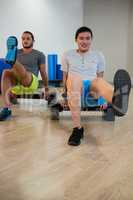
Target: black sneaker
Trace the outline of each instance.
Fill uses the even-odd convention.
[[[12,111],[10,109],[6,108],[2,108],[0,111],[0,121],[4,121],[10,117],[11,117],[12,113]]]
[[[80,145],[81,141],[81,140],[84,136],[83,132],[84,134],[84,129],[82,126],[80,129],[76,127],[77,128],[73,128],[73,131],[68,141],[68,144],[73,146],[77,146]]]
[[[122,69],[117,71],[114,77],[114,93],[112,101],[112,105],[114,110],[115,115],[117,116],[121,116],[125,115],[128,109],[129,93],[130,95],[131,85],[131,80],[129,75],[128,72]]]

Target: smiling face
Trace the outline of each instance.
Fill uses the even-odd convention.
[[[28,33],[23,33],[22,36],[22,44],[23,48],[28,49],[33,47],[33,43],[34,43],[32,36]]]
[[[90,32],[83,32],[79,33],[76,40],[78,47],[78,51],[82,53],[83,53],[87,52],[90,48],[92,41],[92,37]]]

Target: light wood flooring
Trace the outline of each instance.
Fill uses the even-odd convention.
[[[49,112],[44,101],[36,100],[32,101],[21,100],[20,105],[13,107],[13,117],[9,120],[4,122],[0,122],[0,200],[133,200],[133,93],[132,91],[128,114],[122,118],[116,118],[116,122],[106,122],[101,120],[101,113],[96,112],[82,113],[82,123],[85,128],[85,137],[80,146],[76,147],[67,146],[67,141],[71,133],[72,127],[71,117],[69,112],[61,114],[60,121],[50,121]]]

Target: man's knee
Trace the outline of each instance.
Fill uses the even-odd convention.
[[[98,88],[101,87],[101,78],[95,78],[91,83],[91,88],[96,90],[100,89]]]
[[[5,69],[2,74],[3,77],[6,77],[9,76],[7,77],[12,76],[12,71],[9,69]]]
[[[21,84],[25,87],[29,87],[31,84],[33,80],[33,78],[32,73],[26,71],[25,75],[20,81]]]

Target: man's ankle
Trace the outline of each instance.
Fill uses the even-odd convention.
[[[77,128],[80,129],[83,127],[80,125],[78,126],[74,126],[73,129]]]

